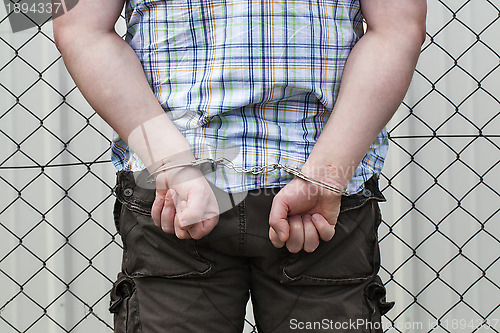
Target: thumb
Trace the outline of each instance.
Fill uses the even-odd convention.
[[[161,173],[157,175],[155,180],[156,188],[156,197],[163,197],[166,195],[168,188],[168,182],[166,177],[164,173]]]
[[[179,225],[180,225],[181,229],[188,229],[190,225],[197,223],[202,221],[205,210],[207,204],[205,198],[201,194],[196,191],[193,191],[188,194],[187,202],[185,207],[181,213]]]
[[[335,225],[340,212],[341,197],[337,195],[329,195],[331,196],[322,197],[319,203],[320,209],[318,212],[327,220],[330,225]]]
[[[280,242],[284,243],[288,240],[289,236],[289,224],[287,218],[290,210],[286,202],[277,194],[273,200],[269,217],[269,224],[271,228],[276,234]],[[270,231],[270,237],[272,234]],[[273,241],[273,239],[270,240]]]

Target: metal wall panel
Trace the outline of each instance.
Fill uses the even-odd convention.
[[[492,327],[483,326],[480,331],[499,332],[500,268],[500,216],[499,117],[500,75],[499,71],[500,29],[498,4],[487,0],[429,0],[428,36],[411,88],[404,103],[391,122],[391,151],[380,183],[389,202],[381,205],[384,221],[379,230],[383,266],[381,277],[387,282],[388,298],[396,301],[396,306],[383,320],[390,332],[473,332],[472,324],[490,323]],[[109,159],[110,128],[96,116],[74,86],[53,43],[50,23],[44,24],[39,33],[36,27],[13,34],[7,20],[0,22],[0,282],[0,332],[110,332],[112,319],[108,312],[108,291],[120,266],[120,243],[112,219],[114,169],[110,163],[87,163]],[[437,319],[441,319],[441,327],[431,330]],[[0,6],[0,18],[6,17],[5,8]],[[123,21],[117,25],[123,33]],[[246,331],[254,329],[247,324]]]

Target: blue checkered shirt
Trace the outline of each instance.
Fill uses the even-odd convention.
[[[129,0],[126,5],[127,41],[137,54],[150,85],[162,107],[189,142],[197,158],[222,156],[232,160],[235,165],[249,168],[277,163],[300,167],[305,162],[333,109],[346,60],[351,50],[363,33],[361,13],[358,0],[333,0],[329,1],[309,0],[196,0],[176,1],[154,0]],[[213,173],[207,174],[207,178],[217,186],[228,191],[244,191],[258,188],[284,186],[294,177],[281,169],[258,175],[237,173],[220,165]],[[360,191],[365,181],[381,170],[389,145],[385,129],[377,138],[358,167],[347,188],[352,193]],[[145,167],[137,155],[133,153],[122,139],[115,135],[112,148],[112,160],[118,170],[141,170]]]

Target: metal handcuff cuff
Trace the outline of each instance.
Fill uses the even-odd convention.
[[[314,179],[304,174],[296,167],[291,167],[280,164],[271,164],[260,167],[256,166],[249,169],[240,166],[236,166],[233,162],[226,158],[210,159],[212,158],[205,158],[201,159],[198,159],[191,162],[181,164],[171,165],[170,166],[166,165],[160,167],[148,176],[147,182],[152,183],[154,180],[154,176],[162,172],[176,168],[187,167],[196,167],[205,164],[211,164],[213,169],[218,164],[233,170],[238,173],[250,173],[254,175],[257,175],[270,172],[276,170],[281,169],[297,177],[316,185],[324,188],[338,194],[349,196],[350,194],[347,190],[338,188]]]

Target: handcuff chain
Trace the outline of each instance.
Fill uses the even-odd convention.
[[[226,167],[233,170],[238,173],[250,173],[254,175],[257,175],[271,172],[282,167],[280,164],[272,164],[261,166],[255,166],[249,169],[245,168],[241,166],[237,166],[231,161],[226,158],[221,158],[217,160],[214,161],[217,163],[221,164]]]
[[[351,194],[344,189],[340,189],[323,182],[319,181],[308,176],[301,171],[296,167],[291,167],[281,164],[274,163],[262,166],[255,166],[248,169],[241,166],[237,166],[229,159],[223,157],[216,159],[208,158],[198,159],[188,163],[173,165],[164,165],[149,175],[147,179],[148,183],[154,181],[154,176],[162,172],[176,168],[185,167],[193,167],[208,163],[212,165],[212,168],[219,164],[238,173],[250,173],[254,175],[266,174],[275,170],[281,169],[295,176],[311,183],[329,190],[335,193],[347,196]]]

